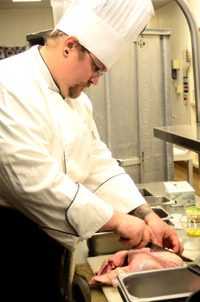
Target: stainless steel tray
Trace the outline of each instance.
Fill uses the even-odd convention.
[[[124,302],[135,302],[168,301],[177,300],[185,301],[184,297],[188,297],[192,293],[199,289],[200,289],[200,276],[197,275],[188,270],[187,267],[179,267],[177,268],[169,268],[157,270],[153,270],[135,273],[125,274],[117,276],[119,283],[118,289]]]
[[[153,194],[146,189],[145,188],[141,188],[137,190],[139,190],[139,191],[143,197],[148,196],[153,196]]]
[[[89,255],[92,256],[105,255],[109,254],[113,254],[119,251],[127,249],[127,250],[131,248],[119,242],[119,236],[118,236],[111,231],[109,232],[98,232],[90,238],[87,240],[87,244],[89,251]]]
[[[161,206],[165,211],[170,212],[170,201],[167,197],[161,196],[144,196],[144,198],[151,207],[154,206]]]
[[[170,218],[170,216],[168,212],[161,206],[151,206],[151,207],[154,211],[161,219],[165,220],[169,220]]]
[[[169,199],[163,196],[155,196],[151,195],[153,196],[144,196],[144,199],[147,201],[149,205],[153,205],[162,204],[162,205],[170,201]]]

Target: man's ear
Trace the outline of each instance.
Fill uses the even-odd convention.
[[[79,42],[77,38],[78,37],[72,36],[68,36],[70,37],[67,37],[64,44],[65,51],[66,53],[66,49],[68,53],[76,47]]]

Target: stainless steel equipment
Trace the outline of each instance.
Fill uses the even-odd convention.
[[[126,51],[105,75],[101,78],[97,87],[91,87],[86,91],[92,101],[94,116],[101,138],[107,144],[115,158],[119,159],[119,163],[134,180],[135,183],[143,183],[173,180],[173,174],[172,147],[154,138],[153,133],[153,127],[158,126],[172,125],[172,110],[171,65],[170,40],[171,32],[167,29],[146,29],[138,39],[137,43],[132,43]]]
[[[165,221],[168,220],[169,220],[170,216],[166,210],[165,210],[160,206],[153,206],[151,207],[158,216]]]
[[[118,288],[124,302],[135,302],[168,301],[179,299],[178,301],[185,301],[185,298],[200,288],[200,277],[187,269],[187,267],[179,267],[177,268],[171,268],[156,270],[147,271],[135,273],[121,275],[117,276],[119,282],[119,286]]]

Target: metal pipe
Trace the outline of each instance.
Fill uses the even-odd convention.
[[[187,2],[184,0],[175,0],[179,6],[182,10],[186,18],[190,30],[192,47],[193,70],[194,76],[195,99],[196,109],[196,120],[198,124],[200,121],[200,44],[199,31],[197,23],[195,18],[189,7]]]
[[[199,31],[197,23],[195,18],[189,7],[187,2],[184,0],[175,0],[179,6],[182,10],[186,18],[190,30],[192,47],[193,66],[194,82],[195,94],[196,114],[196,120],[198,124],[200,121],[200,44]],[[199,184],[200,182],[200,153],[198,153],[198,157],[199,167],[198,172],[199,170]]]

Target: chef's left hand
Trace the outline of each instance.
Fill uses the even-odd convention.
[[[161,219],[157,215],[153,213],[154,214],[150,214],[146,217],[145,221],[149,227],[150,227],[156,238],[160,246],[166,248],[174,250],[172,251],[174,252],[181,255],[183,252],[183,247],[177,236],[176,232],[165,222]],[[154,216],[155,217],[150,217],[150,216]]]
[[[177,236],[176,232],[155,213],[147,203],[146,203],[133,210],[133,214],[138,217],[144,220],[151,230],[153,234],[155,239],[152,240],[152,243],[161,247],[171,249],[176,253],[181,255],[183,252],[183,247]]]

